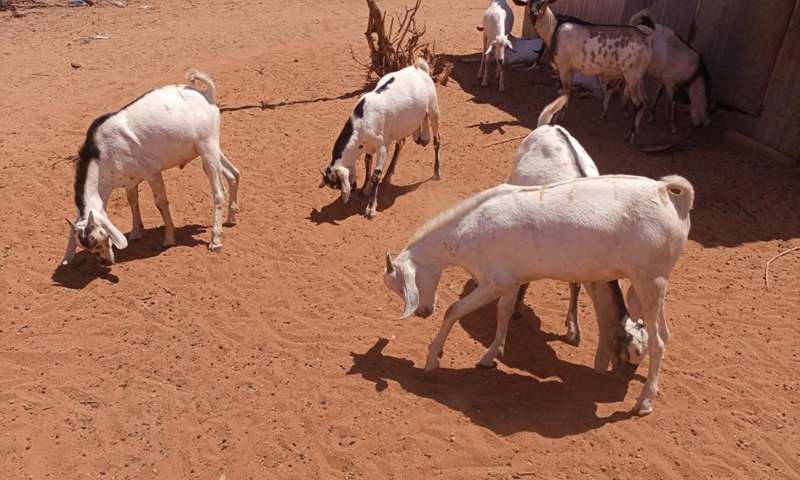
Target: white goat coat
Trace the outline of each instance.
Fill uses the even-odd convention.
[[[656,269],[658,275],[668,277],[688,236],[689,228],[688,205],[683,205],[682,197],[675,198],[668,192],[668,183],[635,176],[612,175],[578,180],[540,187],[523,187],[500,185],[467,200],[433,220],[447,222],[446,226],[430,232],[417,241],[413,239],[408,248],[409,253],[437,244],[447,251],[448,264],[462,266],[480,283],[488,281],[514,286],[545,278],[550,278],[575,283],[588,282],[605,282],[621,278],[633,278]]]
[[[522,186],[535,186],[562,182],[581,178],[581,170],[588,177],[594,177],[599,175],[598,169],[588,154],[567,130],[558,126],[543,125],[531,132],[522,142],[515,157],[513,169],[505,183]],[[577,155],[574,159],[572,153],[562,137],[562,132],[574,148]]]
[[[210,138],[218,141],[220,134],[220,114],[216,105],[210,103],[200,91],[185,85],[171,85],[155,89],[108,119],[97,130],[95,140],[103,148],[100,162],[104,163],[100,169],[108,178],[100,183],[112,187],[131,187],[161,171],[185,165],[199,155],[196,146]],[[94,166],[90,165],[90,175]]]

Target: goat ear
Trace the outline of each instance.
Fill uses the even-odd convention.
[[[392,263],[391,255],[388,249],[387,248],[386,255],[386,273],[391,274],[395,273],[394,272],[394,267]]]
[[[341,196],[343,203],[347,203],[349,199],[351,191],[351,185],[349,179],[349,170],[345,168],[340,168],[336,170],[336,173],[340,183],[341,192]]]
[[[485,50],[485,55],[489,55],[491,52],[496,42],[494,41],[492,41],[488,46],[486,52]]]
[[[90,226],[95,225],[95,221],[94,216],[92,211],[90,211],[88,216],[87,223],[87,228]]]
[[[513,52],[517,52],[516,51],[513,46],[513,44],[509,41],[511,40],[506,40],[505,42],[506,48]]]
[[[103,219],[102,225],[105,229],[108,234],[113,245],[119,249],[123,249],[127,247],[128,243],[126,237],[107,219]]]
[[[415,279],[415,272],[413,268],[409,268],[402,272],[403,294],[405,301],[405,310],[399,319],[404,319],[414,314],[418,307],[419,303],[419,297]]]

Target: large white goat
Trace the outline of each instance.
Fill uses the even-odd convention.
[[[549,7],[556,0],[514,0],[515,4],[528,6],[530,18],[538,33],[545,41],[550,52],[553,65],[558,71],[563,93],[569,95],[575,70],[592,75],[597,75],[607,80],[622,78],[627,82],[636,112],[632,126],[627,138],[627,143],[633,143],[635,135],[638,131],[646,104],[646,97],[643,85],[643,77],[653,54],[652,44],[653,30],[646,34],[638,28],[622,25],[601,25],[591,24],[567,15],[555,15]]]
[[[438,100],[435,85],[430,77],[429,65],[422,58],[418,58],[414,65],[383,76],[373,91],[362,96],[344,126],[334,145],[332,159],[322,172],[322,181],[319,186],[340,189],[343,202],[348,202],[351,190],[356,186],[356,162],[363,150],[366,154],[366,176],[361,195],[371,196],[364,216],[371,219],[376,215],[378,186],[386,162],[389,144],[397,142],[392,160],[383,183],[389,184],[405,138],[412,134],[416,143],[426,146],[430,140],[429,121],[433,136],[435,158],[433,179],[440,180],[439,148],[440,144]],[[377,162],[371,175],[373,153],[377,155]]]
[[[567,96],[562,96],[543,109],[539,117],[537,128],[523,140],[516,154],[512,171],[506,183],[521,186],[538,186],[600,175],[592,159],[578,141],[564,127],[548,125],[553,117],[567,102]],[[630,321],[618,280],[605,283],[588,282],[583,285],[592,299],[597,316],[600,338],[595,358],[595,369],[600,373],[606,373],[612,352],[618,356],[613,366],[629,364],[637,366],[646,353],[647,343],[646,333],[638,322]],[[565,322],[567,329],[566,342],[576,346],[580,343],[580,330],[577,312],[578,295],[582,286],[578,283],[571,283],[569,308]],[[520,287],[512,319],[521,316],[521,308],[528,283]],[[623,376],[629,376],[632,372],[629,367]]]
[[[450,305],[445,314],[442,327],[430,345],[425,366],[426,371],[437,370],[446,338],[456,321],[471,312],[499,298],[497,310],[498,333],[479,363],[490,364],[501,350],[505,330],[512,313],[519,285],[543,278],[550,278],[572,283],[603,282],[628,277],[640,303],[631,307],[632,318],[643,318],[649,337],[649,371],[645,386],[634,408],[641,416],[652,412],[652,400],[658,391],[658,372],[668,334],[664,306],[667,282],[687,239],[690,227],[689,213],[694,195],[692,185],[680,176],[669,176],[657,181],[642,177],[612,175],[586,178],[541,187],[522,187],[505,184],[489,189],[459,203],[429,220],[415,233],[407,247],[393,260],[387,251],[384,283],[405,302],[404,318],[414,314],[425,317],[434,313],[437,287],[445,266],[460,266],[470,273],[479,285],[470,294]]]
[[[647,69],[647,74],[657,80],[659,84],[655,98],[649,110],[653,121],[655,108],[665,88],[670,104],[671,131],[677,134],[678,128],[675,116],[678,94],[688,94],[692,122],[695,127],[706,126],[710,122],[708,109],[711,83],[706,63],[702,55],[686,43],[671,29],[655,22],[650,18],[647,9],[632,16],[629,23],[636,26],[655,27],[655,35],[652,42],[653,55]]]
[[[488,57],[493,50],[496,62],[496,78],[499,78],[499,92],[505,91],[504,75],[505,49],[514,51],[514,47],[509,39],[513,26],[514,18],[513,11],[505,0],[491,0],[489,5],[482,19],[482,27],[477,29],[483,32],[483,45],[481,63],[478,74],[478,78],[482,78],[482,87],[488,87]]]
[[[208,247],[212,251],[221,248],[222,213],[224,194],[221,176],[226,176],[230,191],[227,223],[235,224],[239,173],[220,150],[220,113],[215,101],[215,86],[209,75],[191,69],[185,77],[191,82],[198,80],[207,86],[201,91],[187,85],[169,85],[152,90],[116,112],[106,114],[94,120],[88,130],[85,141],[80,150],[75,179],[75,202],[79,215],[75,222],[67,220],[71,227],[67,249],[61,264],[69,264],[74,257],[77,243],[97,256],[105,266],[115,263],[112,245],[120,249],[127,248],[128,241],[109,219],[106,212],[107,201],[112,190],[124,186],[132,212],[133,224],[129,238],[133,240],[141,238],[143,228],[138,201],[138,184],[144,181],[148,183],[165,224],[164,248],[175,244],[174,225],[171,218],[162,171],[179,166],[183,167],[199,155],[203,161],[203,168],[210,181],[214,200],[214,216],[211,242]]]

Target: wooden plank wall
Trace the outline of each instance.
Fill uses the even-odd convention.
[[[796,1],[789,23],[783,43],[775,63],[763,101],[762,115],[739,129],[757,140],[776,149],[800,161],[800,7]]]
[[[709,67],[713,85],[713,96],[750,114],[760,114],[762,101],[795,4],[795,0],[771,0],[767,2],[758,2],[757,9],[752,0],[728,0],[724,2],[716,1],[701,1],[696,19],[697,32],[692,46],[702,53]]]

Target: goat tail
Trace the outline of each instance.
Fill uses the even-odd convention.
[[[428,64],[426,60],[421,57],[419,57],[415,60],[414,65],[414,67],[425,72],[426,74],[430,75],[430,69]]]
[[[550,123],[554,115],[560,111],[566,104],[568,100],[569,96],[567,95],[562,95],[555,100],[544,108],[538,119],[537,128]]]
[[[201,92],[208,102],[213,105],[216,105],[215,96],[215,84],[209,75],[194,69],[190,69],[186,74],[187,81],[194,85],[196,80],[198,80],[206,85],[206,89]]]
[[[688,180],[681,176],[675,175],[670,175],[660,178],[660,190],[663,196],[671,201],[681,218],[685,218],[693,207],[694,193],[694,189],[692,185]]]
[[[629,25],[634,26],[645,25],[649,26],[653,25],[651,28],[654,28],[654,24],[650,12],[649,8],[645,8],[632,16],[629,21]]]

